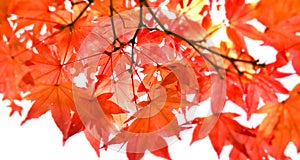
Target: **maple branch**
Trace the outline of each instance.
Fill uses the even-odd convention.
[[[160,21],[156,16],[153,11],[150,7],[148,3],[147,2],[143,0],[143,3],[150,13],[154,19],[162,29],[167,35],[171,35],[184,41],[187,43],[194,49],[208,62],[215,68],[220,78],[223,79],[223,77],[220,72],[219,70],[223,68],[221,67],[216,64],[198,49],[195,44],[196,44],[195,42],[184,37],[171,31],[167,29],[166,28]],[[209,52],[208,48],[203,46],[202,49],[207,49]]]
[[[116,32],[114,22],[113,12],[116,10],[113,8],[113,2],[114,1],[110,0],[110,7],[109,5],[110,11],[110,18],[112,26],[112,28],[114,39],[113,44],[115,48],[115,44],[117,40],[121,45],[121,43],[118,38]]]
[[[81,1],[75,2],[71,1],[71,4],[72,6],[84,3],[86,3],[86,1]]]
[[[222,54],[213,50],[203,46],[201,44],[197,44],[200,42],[193,41],[196,42],[195,45],[199,47],[208,51],[213,54],[221,57],[225,59],[230,61],[230,62],[238,72],[239,74],[243,74],[243,72],[241,72],[238,68],[238,66],[234,63],[237,62],[241,62],[251,64],[254,66],[263,67],[265,67],[265,64],[263,63],[259,63],[258,64],[259,60],[253,60],[255,61],[247,60],[239,59],[230,57]]]
[[[89,2],[85,7],[75,19],[72,23],[68,24],[71,26],[72,26],[77,22],[80,17],[81,19],[81,17],[90,6],[93,2],[93,0],[89,0]]]
[[[125,43],[121,42],[118,37],[116,31],[114,24],[114,17],[113,13],[115,12],[120,18],[123,24],[124,27],[125,25],[125,24],[122,16],[120,15],[119,14],[114,8],[113,5],[113,0],[110,0],[110,7],[109,5],[110,11],[110,18],[112,26],[112,28],[114,39],[113,43],[114,47],[114,48],[118,48],[115,46],[116,42],[118,42],[120,46],[120,48],[125,46],[125,45],[129,43],[130,42]]]
[[[110,7],[109,5],[110,13],[110,18],[113,35],[114,39],[112,43],[113,45],[113,51],[107,51],[104,53],[100,53],[96,55],[102,54],[106,54],[109,56],[121,49],[122,50],[125,46],[130,45],[131,47],[131,66],[127,71],[131,73],[132,77],[135,72],[139,78],[139,75],[134,67],[135,63],[134,55],[135,50],[134,49],[136,45],[136,38],[142,27],[144,27],[150,30],[162,30],[167,35],[175,36],[174,37],[184,41],[190,46],[210,64],[211,64],[220,78],[224,79],[221,73],[221,69],[228,72],[229,70],[221,66],[215,62],[206,54],[201,51],[202,49],[207,51],[213,54],[229,61],[238,73],[239,75],[243,75],[243,72],[239,68],[236,62],[240,62],[252,64],[252,65],[262,67],[265,65],[263,64],[258,64],[258,61],[244,60],[240,59],[236,59],[222,54],[209,48],[202,45],[201,43],[206,41],[206,39],[199,40],[197,41],[188,39],[188,38],[178,34],[166,28],[161,22],[150,7],[146,0],[140,0],[139,9],[140,14],[139,15],[139,22],[137,28],[134,33],[131,39],[127,42],[121,42],[117,34],[114,19],[114,12],[118,13],[113,6],[113,0],[110,0]],[[147,25],[143,23],[143,7],[145,6],[156,22],[161,29],[157,28],[151,28],[147,26]],[[91,5],[92,1],[88,1],[90,2],[81,13],[70,25],[74,24],[78,18],[83,15],[83,12]],[[137,105],[135,98],[134,80],[132,86],[134,100]],[[123,22],[122,16],[118,14],[122,20]],[[115,45],[118,41],[119,45]],[[91,58],[90,56],[86,58]]]
[[[131,39],[128,43],[131,43],[131,62],[132,62],[130,67],[128,71],[131,73],[132,87],[133,96],[135,104],[137,104],[137,102],[136,98],[134,82],[133,77],[133,71],[131,70],[135,70],[134,71],[141,81],[140,76],[137,71],[133,68],[134,63],[135,65],[134,54],[134,47],[136,43],[136,39],[138,34],[143,26],[144,26],[143,21],[143,5],[144,4],[140,3],[139,21],[139,23],[135,32],[132,38]],[[149,93],[147,91],[147,96],[151,101]],[[136,105],[136,110],[138,110],[137,106]],[[142,85],[145,85],[142,82],[141,80]]]
[[[139,23],[135,32],[131,40],[130,39],[128,43],[131,43],[131,48],[132,46],[131,53],[131,58],[132,64],[130,70],[132,69],[133,64],[135,64],[134,55],[134,47],[136,43],[136,38],[138,34],[139,33],[141,28],[143,25],[143,10],[141,2],[140,4],[140,8],[139,19]]]
[[[70,28],[71,31],[72,29],[72,28],[76,22],[80,19],[87,9],[91,6],[94,1],[95,0],[88,0],[88,3],[85,7],[73,21],[67,25],[66,26],[62,26],[61,28],[62,30],[66,28]]]
[[[218,56],[229,61],[233,66],[235,68],[239,75],[243,75],[243,72],[239,70],[238,66],[237,66],[236,62],[240,62],[252,64],[253,66],[264,67],[265,67],[265,64],[260,64],[258,59],[254,61],[248,60],[238,59],[227,56],[220,53],[202,45],[199,43],[201,43],[207,40],[204,37],[204,39],[197,41],[191,40],[167,29],[160,21],[152,10],[146,0],[140,0],[140,3],[146,7],[151,15],[159,26],[167,35],[171,35],[182,40],[187,43],[199,54],[209,63],[215,68],[220,78],[223,79],[223,78],[220,72],[220,68],[222,70],[228,71],[228,70],[218,65],[210,59],[197,48],[198,47],[204,50],[206,50],[213,54]],[[151,29],[147,27],[148,26],[144,26],[146,27],[149,29]]]

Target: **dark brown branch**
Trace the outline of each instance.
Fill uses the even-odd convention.
[[[72,22],[65,26],[62,26],[61,29],[62,30],[66,28],[70,28],[71,32],[72,30],[72,28],[74,25],[82,16],[86,11],[92,4],[94,1],[95,0],[89,0],[87,5],[85,7],[80,13]]]
[[[144,0],[139,2],[144,5],[146,6],[149,12],[159,26],[166,34],[171,35],[184,41],[187,43],[194,49],[209,63],[215,68],[221,78],[222,78],[221,74],[219,72],[220,69],[227,71],[227,70],[220,66],[219,66],[214,62],[210,59],[197,48],[198,47],[202,49],[206,50],[215,55],[230,61],[230,62],[240,75],[241,75],[244,73],[240,71],[238,67],[235,63],[238,62],[248,63],[253,65],[254,66],[263,67],[266,65],[264,64],[259,64],[258,61],[251,61],[247,60],[237,59],[230,57],[229,57],[211,49],[200,44],[198,43],[206,40],[204,39],[205,40],[196,41],[190,40],[180,35],[169,30],[162,24],[148,4],[147,1]]]

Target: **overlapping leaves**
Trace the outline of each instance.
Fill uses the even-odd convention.
[[[82,122],[74,104],[72,83],[74,74],[78,72],[73,67],[76,55],[82,42],[95,25],[111,16],[138,6],[147,4],[154,7],[163,5],[163,1],[150,2],[144,1],[113,1],[111,5],[109,0],[82,1],[44,0],[36,1],[14,0],[3,0],[0,7],[0,77],[0,92],[4,94],[4,98],[11,101],[11,116],[15,111],[21,114],[22,108],[14,103],[15,99],[32,99],[33,103],[23,123],[34,118],[38,118],[50,110],[55,123],[62,132],[64,142],[71,136],[79,132],[84,131],[87,138],[99,156],[100,143],[104,143],[104,148],[111,144],[120,144],[127,143],[127,155],[129,159],[142,159],[146,150],[156,155],[170,160],[167,141],[163,137],[168,136],[175,136],[179,137],[182,127],[177,120],[173,110],[185,112],[182,106],[191,106],[196,104],[183,100],[180,96],[180,88],[187,88],[192,86],[179,86],[177,77],[167,68],[174,67],[183,68],[183,63],[179,61],[165,65],[156,64],[136,66],[142,68],[143,78],[135,79],[129,76],[133,80],[130,84],[140,84],[133,87],[131,101],[136,103],[138,110],[134,115],[117,120],[117,116],[127,113],[127,109],[117,103],[111,88],[114,87],[113,71],[121,57],[130,58],[130,53],[119,48],[130,45],[134,42],[137,47],[149,43],[162,44],[178,51],[188,62],[195,72],[198,83],[200,96],[197,102],[201,102],[212,97],[209,71],[201,53],[195,51],[191,44],[200,44],[206,41],[208,37],[212,38],[217,29],[221,29],[220,24],[213,24],[210,15],[215,3],[219,9],[218,0],[213,3],[209,0],[206,5],[199,3],[201,22],[189,20],[189,24],[204,27],[208,32],[204,39],[196,41],[187,41],[191,35],[187,34],[184,29],[192,26],[188,25],[183,28],[178,28],[174,33],[165,30],[158,24],[152,28],[140,28],[135,41],[114,45],[119,41],[113,41],[112,50],[118,48],[113,54],[110,49],[102,56],[95,89],[96,96],[91,99],[81,99],[94,108],[101,107],[103,119],[95,119],[94,123],[99,131],[100,138],[94,136]],[[209,64],[218,71],[226,71],[226,98],[244,109],[248,119],[255,113],[268,114],[262,123],[256,128],[250,128],[243,126],[233,119],[238,115],[231,113],[216,113],[210,117],[220,116],[219,120],[209,135],[213,146],[217,153],[221,153],[223,147],[228,144],[234,145],[229,158],[236,159],[258,159],[265,158],[269,155],[277,159],[286,158],[284,151],[289,142],[293,142],[299,151],[300,147],[298,119],[299,84],[291,91],[287,100],[282,102],[278,102],[278,94],[288,94],[289,92],[277,78],[289,77],[292,73],[281,72],[277,69],[291,62],[297,75],[300,75],[300,51],[299,27],[300,18],[299,9],[300,4],[298,0],[276,1],[261,0],[257,3],[247,3],[243,0],[226,0],[224,5],[226,18],[224,26],[229,40],[216,44],[214,55],[220,57],[224,62],[223,66]],[[277,50],[276,61],[269,64],[259,64],[248,52],[244,37],[263,41],[263,45],[268,45],[273,47]],[[169,2],[166,6],[173,10],[197,5],[196,1],[184,1],[180,0]],[[111,122],[119,123],[123,131],[110,140],[105,126],[112,129]],[[198,141],[203,118],[197,118],[186,123],[196,124],[192,142]],[[143,136],[137,138],[128,133],[146,133],[159,130],[170,125],[159,134],[151,137]],[[265,31],[261,32],[247,22],[256,19],[266,27]],[[128,60],[124,61],[121,69],[134,65]],[[139,101],[138,95],[148,95],[148,99]],[[159,145],[152,145],[147,141],[155,139]],[[260,99],[266,104],[258,110]],[[22,98],[21,93],[28,91],[28,95]],[[146,115],[152,115],[146,119],[142,117]],[[151,17],[149,21],[154,22],[155,18]],[[160,17],[167,18],[162,13]],[[133,76],[138,72],[131,72]],[[158,80],[159,75],[163,80]],[[163,90],[161,86],[168,89]],[[161,148],[157,146],[166,146]]]

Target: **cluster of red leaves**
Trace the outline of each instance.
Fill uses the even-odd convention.
[[[287,77],[295,73],[281,72],[279,68],[286,65],[291,61],[297,75],[299,75],[299,42],[300,38],[298,34],[300,29],[298,24],[300,23],[298,10],[300,5],[299,1],[272,1],[262,0],[255,4],[247,4],[242,0],[225,0],[226,17],[229,23],[226,27],[226,33],[233,44],[231,49],[226,42],[221,42],[220,50],[223,54],[243,60],[255,61],[249,54],[244,38],[245,37],[255,40],[259,40],[264,41],[262,45],[273,46],[277,51],[276,61],[272,63],[266,64],[262,67],[256,67],[251,64],[237,62],[235,67],[230,59],[225,61],[225,65],[228,65],[226,75],[227,100],[233,102],[243,109],[247,114],[247,118],[250,118],[253,113],[268,114],[260,125],[253,129],[243,126],[232,118],[239,116],[232,113],[222,113],[214,129],[208,134],[213,146],[219,155],[225,145],[232,144],[233,148],[230,154],[230,159],[268,159],[269,155],[277,159],[283,159],[287,158],[284,153],[286,147],[289,142],[293,142],[299,151],[299,132],[296,124],[300,122],[297,117],[298,110],[299,84],[290,93],[278,79]],[[198,139],[200,128],[204,119],[195,119],[193,123],[197,124],[194,133],[192,143]],[[265,31],[261,32],[247,22],[256,19],[266,27]],[[283,102],[278,102],[278,94],[290,94],[289,98]],[[261,99],[265,103],[264,107],[258,106]],[[263,55],[269,53],[259,53]]]
[[[73,68],[81,43],[97,24],[109,18],[112,14],[109,0],[82,1],[78,0],[41,0],[37,1],[19,0],[2,0],[0,7],[0,76],[0,92],[4,94],[4,98],[11,101],[11,115],[17,112],[21,115],[22,107],[15,104],[14,100],[28,99],[34,102],[22,124],[31,119],[39,117],[50,110],[55,122],[62,133],[64,142],[70,137],[83,130],[87,138],[99,156],[102,142],[105,149],[108,145],[127,143],[127,155],[129,159],[141,159],[147,149],[156,156],[171,159],[164,136],[179,136],[180,132],[187,127],[178,123],[173,110],[184,110],[182,106],[193,106],[188,102],[184,102],[178,95],[185,86],[179,86],[177,77],[167,68],[174,66],[179,68],[184,66],[179,62],[164,65],[142,65],[144,78],[139,80],[139,85],[131,87],[134,90],[131,99],[139,109],[134,115],[120,122],[123,127],[122,131],[110,140],[105,127],[100,125],[102,139],[93,136],[81,121],[74,103],[72,83],[74,74]],[[291,62],[297,74],[300,75],[300,13],[300,4],[298,0],[277,1],[262,0],[256,3],[250,3],[246,4],[244,0],[225,0],[224,5],[217,0],[208,0],[206,4],[193,1],[174,0],[165,5],[172,10],[179,10],[200,8],[199,15],[202,19],[198,21],[190,20],[190,24],[202,26],[207,32],[206,38],[211,38],[218,30],[225,29],[230,41],[223,41],[214,48],[219,54],[224,64],[214,69],[226,71],[226,101],[232,101],[244,110],[248,119],[255,113],[268,114],[257,128],[250,128],[242,125],[233,118],[240,116],[234,113],[219,113],[204,118],[209,119],[220,116],[215,126],[208,135],[217,154],[221,153],[223,147],[229,144],[233,145],[230,155],[230,159],[268,159],[269,155],[277,159],[288,158],[283,154],[288,142],[293,142],[300,151],[300,133],[297,125],[300,121],[298,117],[300,102],[300,86],[298,85],[291,91],[287,90],[277,79],[287,77],[295,73],[280,72],[279,69]],[[184,40],[159,30],[141,29],[137,36],[137,46],[141,46],[145,43],[163,44],[180,52],[192,67],[196,75],[199,91],[198,103],[211,98],[211,85],[210,76],[206,74],[208,69],[201,55],[193,50]],[[96,99],[91,100],[86,98],[82,100],[92,108],[100,105],[104,115],[107,121],[97,119],[96,122],[109,126],[110,121],[117,122],[115,115],[122,115],[127,112],[122,106],[114,101],[113,93],[109,91],[113,82],[110,78],[117,62],[123,57],[128,56],[119,50],[110,54],[104,54],[99,63],[100,68],[96,89],[101,90]],[[273,46],[277,51],[276,61],[268,64],[258,64],[248,52],[244,37],[263,41],[263,45]],[[146,2],[137,0],[133,1],[122,0],[113,2],[113,14],[120,13],[134,8]],[[211,11],[215,3],[218,8],[225,7],[226,18],[222,24],[216,24],[212,22]],[[204,119],[202,116],[188,122],[195,125],[191,144],[202,138],[200,134]],[[171,123],[171,127],[151,137],[157,144],[148,143],[149,137],[133,137],[127,132],[136,133],[148,133],[160,130]],[[160,97],[153,94],[155,85],[163,86],[166,90],[166,97]],[[267,28],[262,32],[258,30],[247,22],[256,19]],[[289,98],[282,102],[278,102],[277,94],[289,94]],[[154,8],[161,5],[164,1],[159,0],[152,2],[146,4]],[[138,94],[149,94],[151,99],[139,101]],[[141,118],[147,114],[152,114],[150,109],[157,110],[156,115],[149,118]],[[187,36],[183,30],[175,30],[177,34]],[[162,80],[158,80],[154,75],[159,72]],[[161,106],[160,102],[165,99],[167,103]],[[264,106],[259,106],[260,99],[264,102]],[[29,92],[25,97],[20,96],[24,92]],[[131,64],[124,61],[124,66]],[[133,82],[133,75],[137,73],[130,75]]]

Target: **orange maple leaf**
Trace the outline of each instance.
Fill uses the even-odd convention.
[[[260,0],[257,4],[255,10],[257,18],[257,19],[269,28],[272,26],[277,24],[284,20],[297,14],[299,14],[300,4],[300,2],[297,0],[289,0],[285,1],[277,0],[272,1],[266,0]]]
[[[272,78],[272,73],[266,73],[263,68],[259,73],[251,74],[251,76],[247,73],[242,76],[238,76],[233,73],[226,73],[227,95],[228,99],[235,103],[246,111],[247,114],[247,118],[250,118],[251,114],[256,111],[261,97],[265,104],[269,102],[277,101],[278,97],[277,97],[276,93],[284,94],[288,94],[288,90],[284,87],[282,83]],[[272,90],[272,92],[269,91]]]
[[[266,26],[266,31],[265,29],[264,35],[262,39],[265,45],[270,45],[279,51],[278,52],[277,59],[278,63],[283,63],[282,59],[278,55],[288,60],[292,60],[292,64],[298,75],[300,75],[299,59],[300,55],[299,51],[300,47],[300,39],[297,35],[300,30],[300,16],[299,12],[300,8],[300,2],[297,0],[279,1],[281,0],[271,1],[266,0],[262,0],[257,4],[255,14],[256,12],[256,17],[260,22]]]
[[[26,48],[24,43],[19,42],[19,41],[20,40],[15,37],[10,37],[12,38],[8,42],[4,42],[2,38],[0,41],[0,64],[1,62],[0,71],[0,76],[2,77],[0,81],[0,92],[5,94],[4,95],[4,99],[7,99],[11,101],[11,105],[10,106],[12,110],[11,111],[10,116],[17,111],[21,116],[22,107],[19,106],[14,103],[15,98],[16,99],[21,100],[21,97],[20,92],[26,90],[22,84],[21,86],[23,77],[29,72],[29,68],[25,65],[25,62],[32,57],[33,53],[33,52],[27,49]]]
[[[242,52],[240,51],[245,50],[247,53],[247,48],[246,44],[244,40],[244,36],[246,36],[253,39],[260,39],[262,35],[262,33],[257,30],[254,26],[247,24],[247,20],[248,21],[254,18],[253,9],[254,11],[254,5],[252,4],[245,4],[245,0],[226,0],[225,4],[226,12],[226,16],[229,21],[230,26],[226,27],[226,31],[228,36],[232,41],[237,52]]]
[[[248,155],[247,149],[244,142],[245,141],[245,137],[255,137],[255,135],[252,130],[252,129],[245,127],[241,125],[235,120],[233,118],[238,116],[237,114],[231,113],[221,113],[219,119],[209,134],[209,137],[214,148],[219,156],[224,146],[228,144],[228,143],[234,145],[232,146],[240,152],[238,153],[243,153],[243,155],[249,158],[249,153]],[[204,119],[202,118],[197,118],[192,122],[198,125],[195,127],[191,144],[200,139],[204,137],[198,137],[200,136],[201,128]],[[215,119],[218,115],[212,115],[208,118],[212,119]]]
[[[35,47],[40,53],[34,55],[27,63],[30,69],[30,73],[34,81],[34,84],[31,89],[31,93],[24,98],[34,101],[34,103],[27,115],[26,119],[21,123],[24,124],[28,120],[39,117],[48,111],[51,110],[52,117],[59,128],[62,132],[64,137],[68,137],[68,132],[71,121],[71,110],[75,112],[75,107],[72,92],[72,84],[70,71],[71,65],[66,64],[71,61],[74,57],[63,54],[56,50],[55,46],[50,47],[44,44],[40,44]]]
[[[94,12],[99,16],[110,16],[110,1],[108,0],[95,0],[94,5],[90,8],[92,8],[92,12]],[[126,0],[120,0],[118,1],[112,1],[113,7],[114,7],[113,14],[120,13],[123,11],[129,10],[132,9],[133,6],[129,5],[132,4],[129,2],[126,6]]]
[[[293,142],[299,151],[300,149],[300,129],[299,125],[300,121],[299,113],[300,109],[300,83],[294,87],[294,88],[290,93],[289,98],[282,102],[276,102],[268,103],[260,108],[256,113],[263,114],[268,114],[259,126],[257,137],[258,141],[266,137],[272,136],[270,142],[271,148],[269,151],[271,155],[275,158],[283,158],[285,149],[289,142]]]
[[[175,86],[178,85],[178,80],[173,72],[167,71],[161,68],[160,72],[167,72],[162,74],[163,75],[162,80],[158,80],[154,77],[152,80],[147,80],[149,89],[140,91],[149,93],[148,99],[137,104],[137,111],[123,123],[129,124],[124,128],[112,139],[106,145],[126,143],[127,141],[127,157],[130,159],[140,159],[144,156],[144,152],[147,150],[156,155],[167,159],[171,159],[168,152],[168,145],[164,138],[165,137],[170,137],[174,136],[180,139],[179,134],[182,129],[179,125],[176,115],[172,111],[177,110],[182,107],[193,105],[192,103],[185,100],[178,96],[178,88]],[[154,68],[151,68],[151,74],[153,69],[157,69],[156,65]],[[152,143],[154,139],[158,143]]]
[[[64,82],[66,83],[56,84],[42,84],[36,85],[32,88],[31,93],[27,96],[24,98],[35,101],[33,105],[29,111],[26,118],[25,119],[22,123],[23,124],[27,121],[33,118],[38,118],[45,113],[50,110],[53,118],[55,122],[64,135],[64,137],[68,137],[68,129],[71,122],[71,110],[75,111],[75,108],[73,100],[72,91],[72,83],[70,82]]]
[[[3,21],[7,19],[6,18],[8,17],[8,8],[11,1],[7,0],[3,0],[1,3],[0,8],[0,23],[1,25]]]
[[[56,10],[60,7],[61,8],[63,8],[63,3],[59,2],[55,0],[41,0],[37,1],[19,0],[12,0],[10,6],[8,9],[8,14],[13,14],[18,16],[19,18],[13,22],[17,22],[17,30],[33,24],[34,24],[33,29],[34,33],[37,34],[41,31],[42,28],[45,24],[47,27],[47,29],[52,29],[53,25],[55,22],[53,18],[51,17],[56,14],[48,8],[51,6]]]

